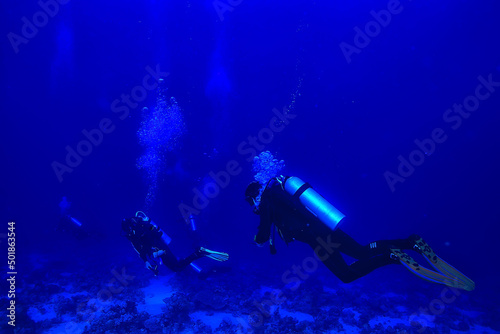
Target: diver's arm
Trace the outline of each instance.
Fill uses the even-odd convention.
[[[263,199],[259,207],[260,223],[258,229],[257,235],[255,236],[254,241],[260,246],[270,239],[272,221],[271,216],[271,211],[268,199]]]
[[[137,249],[141,249],[141,248],[137,241],[131,241],[133,247],[136,252],[137,252],[141,259],[145,262],[147,262],[147,257],[145,253],[143,252],[141,252]]]

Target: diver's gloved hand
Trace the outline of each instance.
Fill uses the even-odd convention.
[[[256,241],[257,237],[258,236],[254,236],[254,240],[255,244],[259,247],[263,247],[265,243],[260,244]]]
[[[146,269],[152,270],[153,268],[151,264],[150,265],[149,261],[146,261],[145,263]]]
[[[166,253],[165,252],[164,250],[159,250],[155,252],[153,252],[153,257],[156,258],[161,256]]]
[[[158,267],[156,264],[154,267],[148,262],[150,261],[146,261],[146,268],[152,271],[156,277],[159,273]]]

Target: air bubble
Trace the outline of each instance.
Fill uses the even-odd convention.
[[[165,89],[159,88],[157,96],[156,105],[151,109],[145,107],[141,110],[143,119],[137,133],[140,145],[144,148],[144,152],[142,156],[137,159],[136,165],[138,169],[144,171],[146,179],[148,183],[148,192],[146,198],[146,208],[150,207],[156,198],[156,194],[160,177],[164,174],[166,163],[166,153],[174,150],[179,146],[180,138],[185,132],[185,126],[183,114],[174,97],[172,97],[167,101],[165,97]]]
[[[274,158],[273,154],[269,151],[264,151],[254,158],[252,169],[255,173],[254,178],[255,180],[264,185],[272,178],[277,176],[282,170],[285,166],[285,162],[282,160],[278,160]]]

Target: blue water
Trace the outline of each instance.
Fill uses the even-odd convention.
[[[113,2],[61,0],[2,2],[1,78],[3,171],[1,180],[0,241],[2,255],[1,331],[7,333],[489,333],[500,332],[498,275],[499,188],[500,57],[498,3],[492,0],[431,2],[422,0],[337,2],[306,1],[278,2],[239,0]],[[362,244],[419,233],[445,259],[476,282],[475,291],[454,291],[420,280],[402,266],[385,266],[347,285],[312,258],[313,252],[305,243],[276,241],[277,255],[269,255],[269,246],[258,248],[253,241],[259,222],[244,198],[244,191],[258,171],[252,169],[253,158],[264,150],[273,154],[275,172],[297,176],[307,182],[351,220],[341,228]],[[200,246],[229,253],[230,259],[204,280],[192,266],[177,274],[162,266],[157,278],[145,266],[121,232],[121,220],[144,210],[172,239],[171,250],[181,259]],[[206,271],[215,261],[201,258],[194,263]],[[61,217],[73,218],[61,228]],[[423,265],[426,261],[412,253]]]

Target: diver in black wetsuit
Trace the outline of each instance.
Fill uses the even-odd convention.
[[[228,260],[228,253],[212,251],[202,247],[198,248],[195,252],[179,261],[169,248],[170,238],[155,224],[143,213],[139,211],[134,218],[127,219],[123,219],[122,224],[122,229],[125,235],[141,258],[146,263],[146,268],[151,270],[156,275],[158,275],[159,269],[159,265],[162,263],[174,272],[179,272],[189,265],[194,261],[203,257],[207,257],[219,261],[224,261]]]
[[[260,247],[269,240],[272,254],[276,253],[274,242],[274,230],[278,231],[281,237],[287,244],[295,240],[303,242],[311,246],[319,260],[344,283],[348,283],[366,275],[372,271],[385,265],[402,263],[408,269],[421,278],[433,282],[470,290],[474,289],[474,283],[458,271],[452,271],[452,267],[435,255],[428,245],[417,235],[412,235],[406,239],[384,240],[379,240],[363,246],[337,227],[333,230],[324,223],[301,203],[299,198],[306,188],[311,188],[307,183],[304,188],[293,195],[286,191],[284,185],[288,178],[281,176],[271,179],[264,187],[258,182],[252,182],[247,188],[245,194],[247,202],[253,207],[253,211],[260,216],[260,224],[254,240]],[[440,274],[420,266],[410,257],[401,249],[413,249],[427,257]],[[358,260],[348,266],[342,256],[341,252]]]

